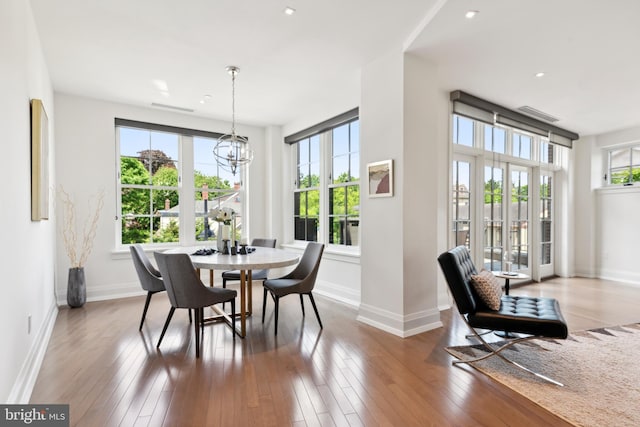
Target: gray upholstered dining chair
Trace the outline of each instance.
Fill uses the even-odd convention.
[[[172,306],[167,318],[157,345],[159,347],[176,308],[194,309],[195,319],[196,357],[200,355],[200,334],[203,324],[204,307],[211,306],[223,302],[231,302],[231,315],[233,336],[235,340],[235,299],[237,294],[235,290],[208,287],[203,284],[187,254],[166,254],[156,251],[154,254],[164,281],[168,296]]]
[[[275,279],[268,279],[263,282],[264,293],[263,294],[263,304],[262,323],[264,323],[266,307],[267,291],[271,294],[275,304],[275,335],[277,335],[278,327],[279,301],[280,298],[290,294],[299,294],[303,316],[305,315],[303,297],[305,294],[309,296],[319,324],[322,330],[323,327],[312,293],[316,280],[324,247],[324,244],[313,242],[309,242],[306,247],[301,260],[293,271],[283,277]]]
[[[142,246],[138,244],[135,244],[130,246],[131,257],[142,288],[147,292],[146,300],[138,330],[142,330],[142,328],[151,299],[153,294],[165,291],[165,286],[160,273],[152,264],[144,252]],[[191,311],[189,311],[189,316],[191,321]]]
[[[222,287],[226,288],[227,281],[241,281],[241,274],[240,270],[231,270],[229,271],[224,271],[222,274]],[[276,248],[276,239],[260,238],[254,238],[252,241],[251,246],[261,247]],[[259,280],[263,281],[267,279],[268,275],[268,269],[262,269],[260,270],[255,270],[251,272],[252,281],[255,280]],[[223,305],[224,308],[224,302]]]

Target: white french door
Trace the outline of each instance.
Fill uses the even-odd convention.
[[[518,271],[530,275],[530,220],[531,216],[530,187],[531,168],[503,162],[486,162],[484,166],[484,188],[482,214],[483,218],[483,265],[487,270],[498,271],[507,269],[506,262],[510,263],[511,270]]]
[[[539,272],[538,279],[554,275],[554,220],[553,222],[555,208],[554,203],[554,183],[553,172],[548,172],[542,171],[540,175],[539,200],[539,221],[540,225],[539,252]]]

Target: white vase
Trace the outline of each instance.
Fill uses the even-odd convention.
[[[216,247],[218,252],[223,252],[224,247],[223,234],[223,227],[226,227],[225,226],[222,222],[218,222],[218,229],[216,234],[217,242],[217,247]]]

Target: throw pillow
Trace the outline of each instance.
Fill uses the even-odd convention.
[[[481,299],[490,310],[498,311],[500,307],[502,292],[502,286],[494,275],[489,271],[483,269],[479,274],[473,275],[471,277],[472,285]]]

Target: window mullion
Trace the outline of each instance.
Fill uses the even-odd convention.
[[[179,139],[181,144],[180,151],[180,161],[178,189],[181,207],[179,213],[179,223],[180,241],[188,245],[192,245],[196,243],[195,226],[195,193],[194,164],[195,154],[193,137],[189,136],[183,136]],[[190,158],[190,162],[185,160]]]
[[[319,189],[320,193],[319,228],[320,241],[325,244],[329,242],[330,223],[329,218],[329,188],[332,181],[332,130],[321,133],[320,142],[320,167],[321,173]]]

